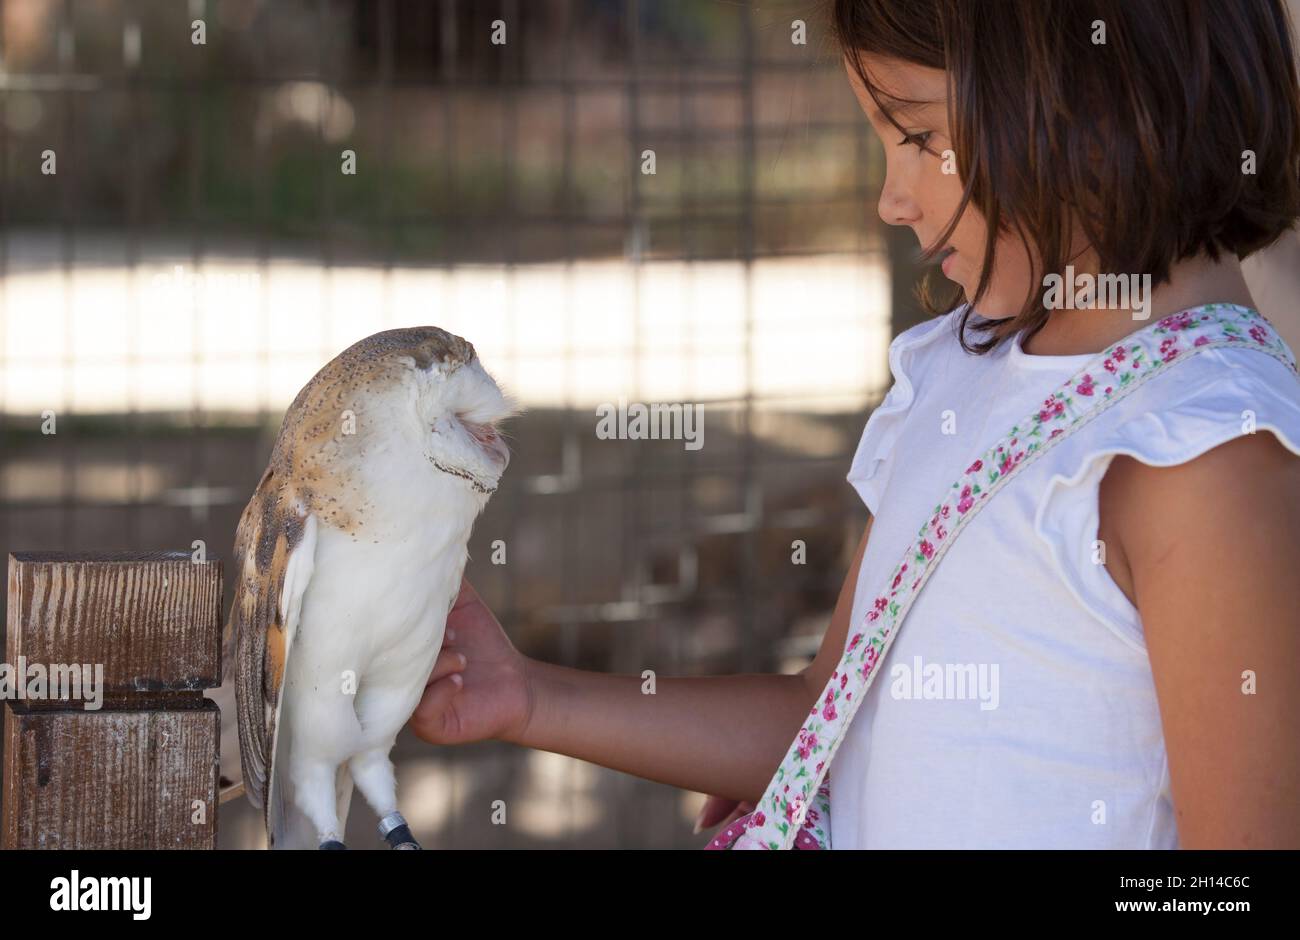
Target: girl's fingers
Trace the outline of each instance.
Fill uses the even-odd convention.
[[[446,676],[459,672],[464,669],[467,663],[467,659],[464,653],[444,647],[439,653],[426,685],[426,689]]]
[[[457,598],[453,605],[452,610],[453,613],[460,608],[479,601],[479,597],[477,593],[470,583],[467,578],[463,578]]]
[[[725,797],[709,796],[706,800],[697,818],[694,832],[698,833],[704,829],[711,828],[724,822],[742,805],[739,801]]]
[[[427,687],[412,716],[412,721],[419,725],[430,725],[436,728],[436,721],[446,709],[451,701],[463,686],[460,675],[454,674],[450,678],[435,682]]]

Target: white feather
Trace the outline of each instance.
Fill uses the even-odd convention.
[[[292,662],[292,651],[300,622],[302,606],[314,573],[318,531],[315,515],[307,514],[304,520],[302,538],[290,554],[286,563],[284,582],[280,597],[279,612],[285,631],[285,662]],[[282,785],[280,756],[288,749],[288,742],[284,740],[283,712],[286,698],[283,686],[276,705],[275,735],[271,743],[271,752],[275,757],[268,782],[270,811],[268,815],[269,826],[277,845],[284,836],[286,800]]]

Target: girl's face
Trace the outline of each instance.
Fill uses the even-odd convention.
[[[903,132],[888,120],[858,77],[847,57],[844,62],[851,86],[872,127],[882,143],[886,157],[886,176],[878,206],[879,216],[888,224],[910,226],[924,248],[934,245],[956,213],[964,187],[958,175],[947,115],[947,75],[943,71],[864,53],[860,60],[881,95],[881,100]],[[997,242],[996,259],[988,290],[979,305],[980,315],[993,320],[1016,315],[1029,294],[1032,270],[1028,253],[1016,234],[1004,233]],[[972,205],[967,207],[948,241],[939,247],[950,250],[939,254],[944,275],[964,288],[967,298],[974,297],[985,256],[986,222]]]

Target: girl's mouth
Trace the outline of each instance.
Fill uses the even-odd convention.
[[[956,254],[956,248],[948,247],[943,250],[940,255],[940,266],[945,276],[951,278],[950,267],[953,260]]]

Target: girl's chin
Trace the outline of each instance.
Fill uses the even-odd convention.
[[[1019,314],[1021,300],[1013,299],[1007,296],[1007,291],[998,289],[999,285],[994,285],[979,302],[977,311],[983,319],[996,320],[1013,318]],[[963,302],[969,301],[978,285],[977,278],[969,283],[962,270],[943,271],[944,278],[962,289],[964,295]]]
[[[976,311],[981,318],[988,320],[998,320],[1015,318],[1019,312],[1019,305],[1001,298],[987,294],[979,303]],[[967,286],[960,282],[956,282],[963,288],[964,300],[968,300],[973,294],[974,286]]]

